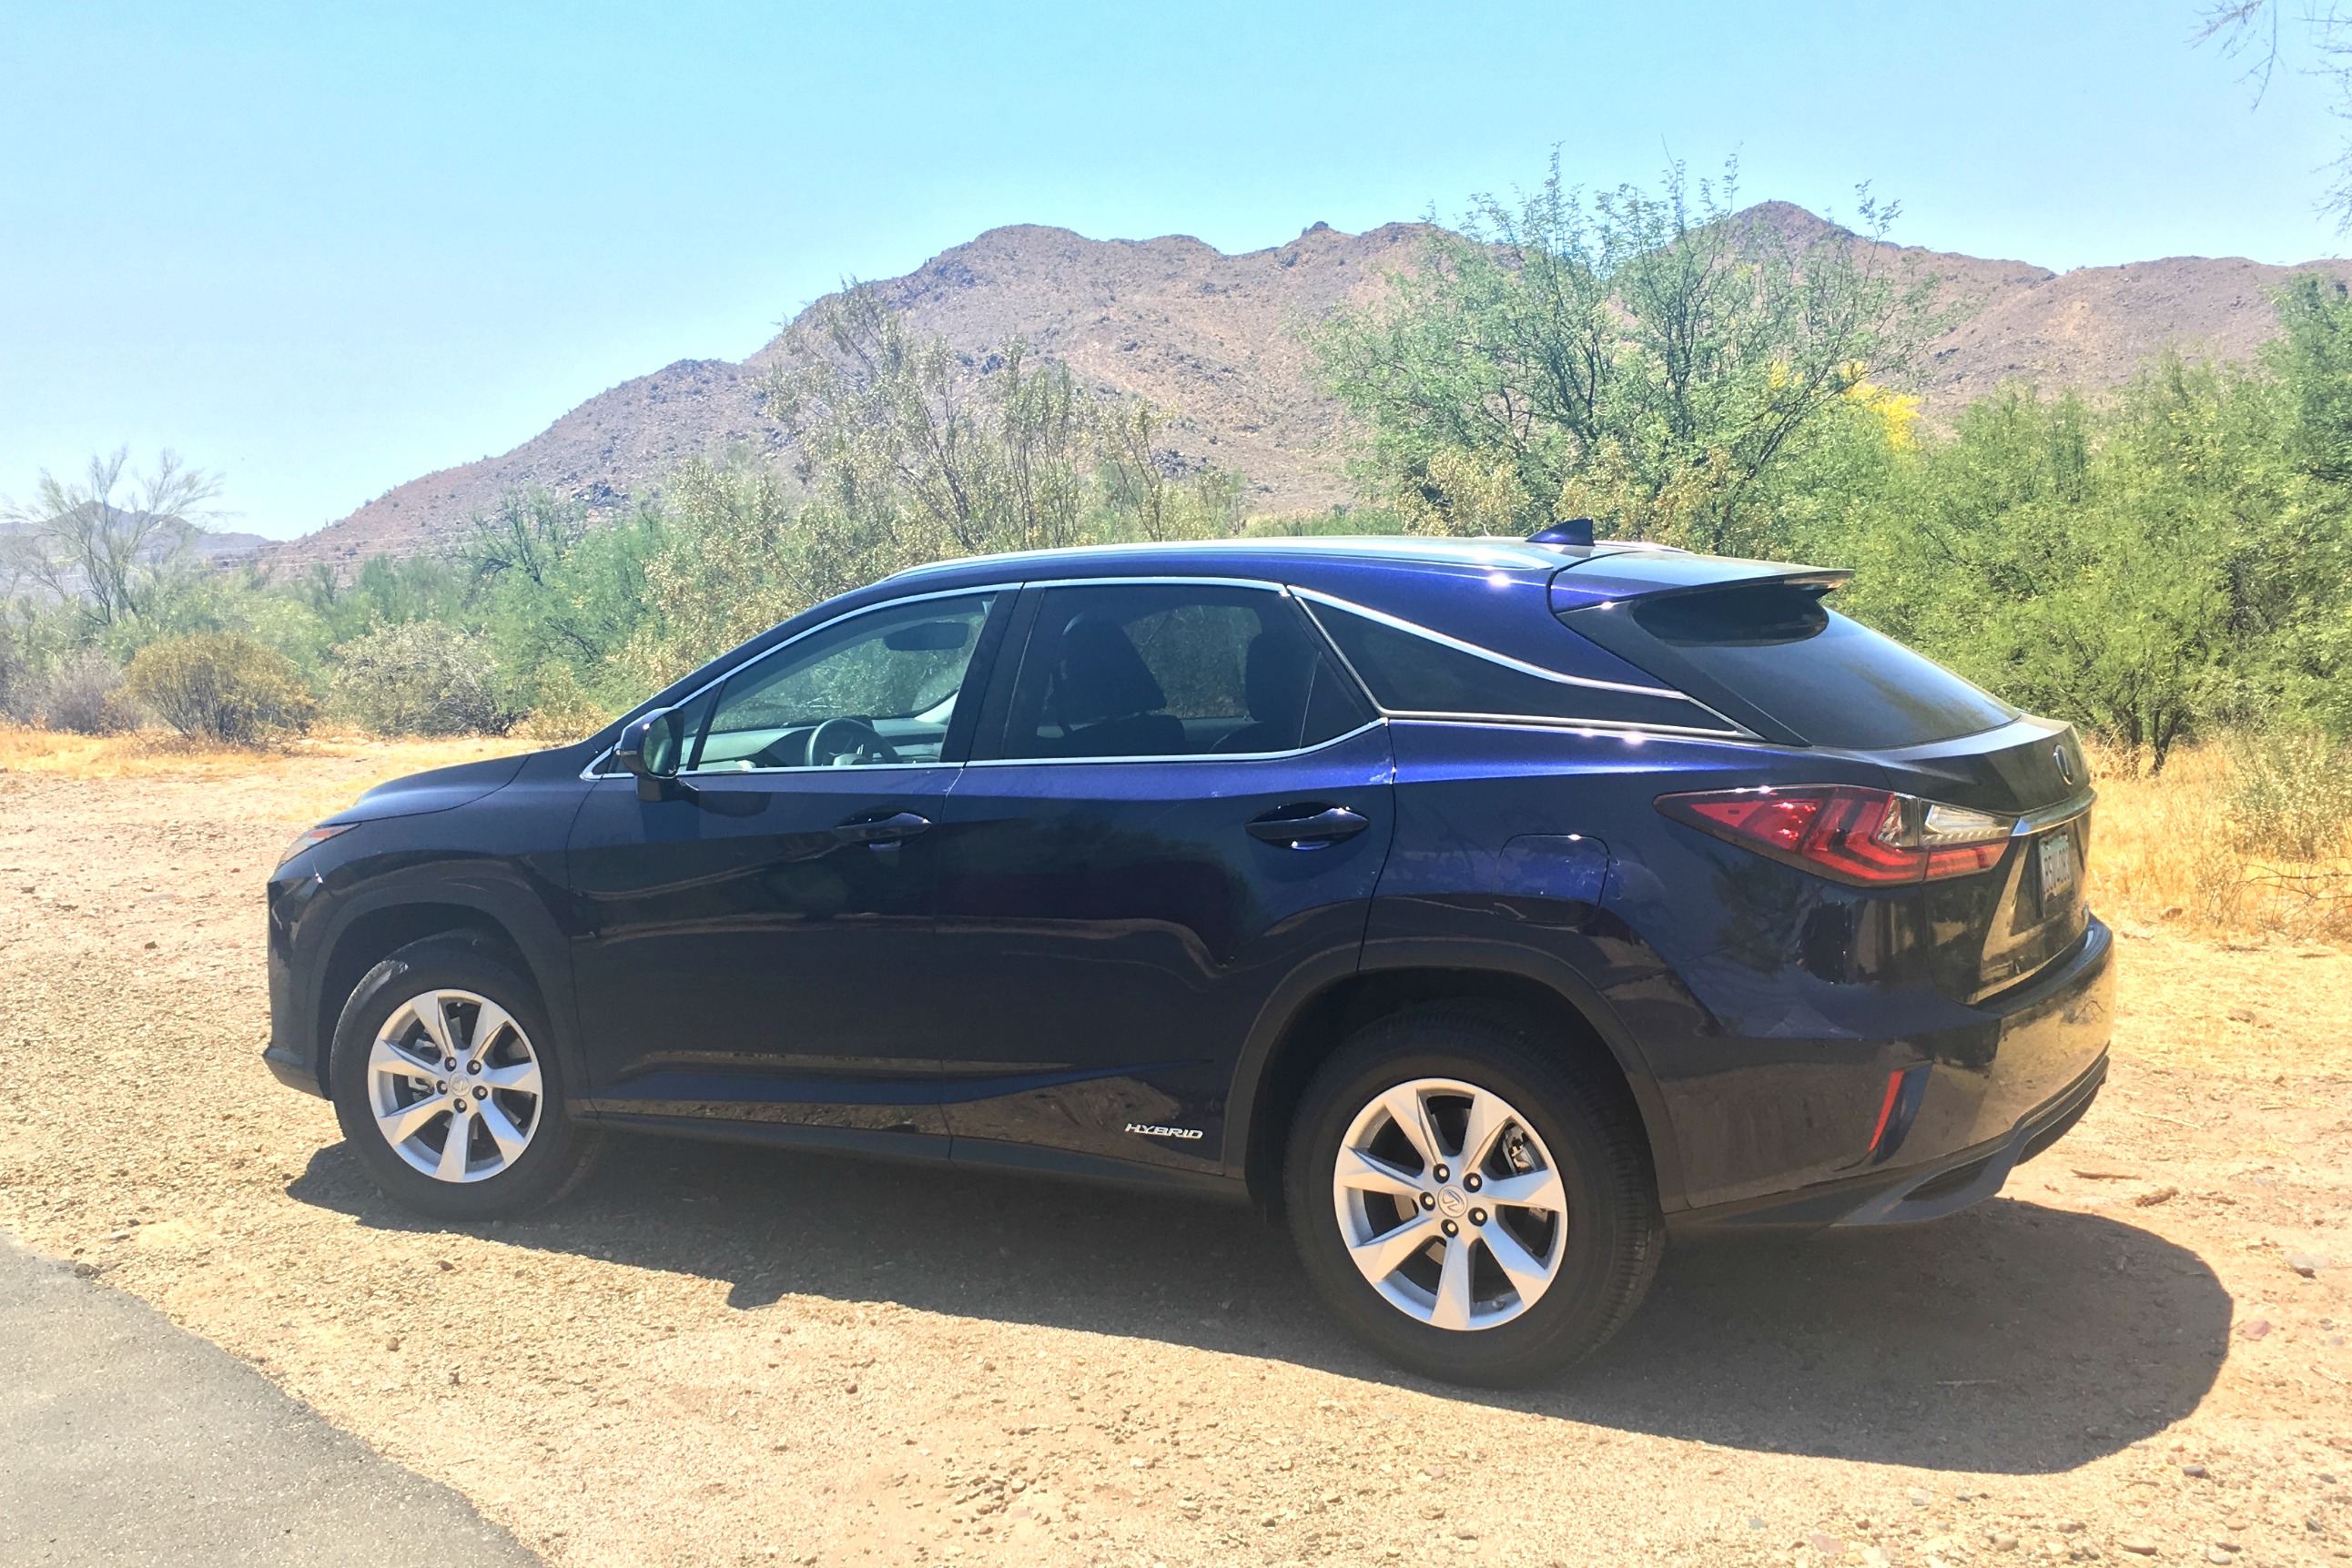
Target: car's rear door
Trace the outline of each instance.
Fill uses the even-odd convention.
[[[1353,970],[1391,829],[1391,759],[1385,733],[1295,602],[1274,586],[1216,582],[1104,582],[1032,586],[1014,619],[971,762],[955,781],[936,834],[940,916],[938,974],[960,1019],[949,1043],[947,1112],[958,1157],[1027,1159],[1020,1146],[1209,1170],[1226,1156],[1225,1100],[1243,1043],[1269,1007]]]

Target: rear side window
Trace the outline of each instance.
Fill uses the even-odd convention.
[[[1311,606],[1314,613],[1383,708],[1394,713],[1519,718],[1738,733],[1729,722],[1675,691],[1647,692],[1537,669],[1473,651],[1320,601]]]
[[[1290,751],[1318,745],[1365,722],[1359,698],[1288,601],[1274,591],[1214,585],[1107,583],[1045,590],[1013,692],[1002,756],[1021,758],[1243,756]]]
[[[1818,588],[1783,583],[1763,583],[1622,601],[1610,608],[1568,612],[1562,621],[1631,662],[1706,698],[1725,695],[1760,712],[1808,744],[1858,749],[1892,748],[1943,741],[1996,727],[2019,716],[2010,707],[1932,661],[1824,606]]]

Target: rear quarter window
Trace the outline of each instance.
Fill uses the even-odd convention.
[[[1767,582],[1633,600],[1562,613],[1562,622],[1645,670],[1704,699],[1752,707],[1807,744],[1851,749],[1888,749],[1944,741],[1997,727],[2019,716],[2016,710],[1919,653],[1828,608],[1816,587]]]
[[[1318,601],[1311,610],[1383,709],[1391,713],[1492,717],[1738,733],[1728,721],[1673,689],[1645,690],[1537,668],[1498,654],[1478,652]]]

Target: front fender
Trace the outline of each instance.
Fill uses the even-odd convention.
[[[323,1092],[334,1024],[350,987],[388,952],[439,930],[471,925],[501,932],[540,992],[556,1038],[551,1043],[569,1083],[585,1087],[585,1061],[571,958],[562,846],[584,789],[559,782],[534,787],[520,782],[480,801],[428,815],[370,821],[279,868],[268,889],[273,1069],[301,1088],[300,1074],[310,1074]]]

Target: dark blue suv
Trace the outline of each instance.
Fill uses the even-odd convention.
[[[960,560],[908,571],[811,610],[707,666],[590,742],[389,783],[299,840],[268,886],[273,1070],[334,1101],[350,1145],[391,1196],[437,1218],[480,1220],[544,1205],[580,1179],[604,1129],[637,1129],[1082,1176],[1246,1197],[1286,1215],[1311,1277],[1344,1321],[1401,1363],[1451,1379],[1509,1382],[1564,1365],[1604,1339],[1638,1304],[1670,1229],[1879,1224],[1934,1218],[1985,1197],[2083,1113],[2105,1072],[2111,941],[2082,894],[2090,794],[2078,743],[1825,606],[1845,572],[1539,537],[1538,541],[1310,539],[1121,547]]]

